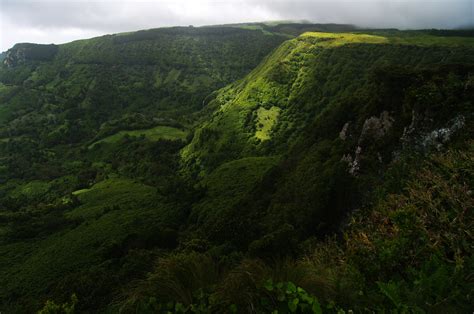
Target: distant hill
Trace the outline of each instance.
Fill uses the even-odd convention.
[[[245,75],[267,54],[286,38],[280,35],[268,36],[259,31],[228,28],[167,28],[115,35],[111,35],[59,45],[18,44],[8,51],[0,77],[5,89],[2,98],[0,137],[6,135],[31,136],[45,146],[60,143],[74,143],[106,135],[107,121],[120,120],[126,114],[145,114],[149,120],[157,119],[165,123],[188,124],[187,115],[201,108],[206,97],[215,90]],[[63,123],[70,120],[70,126],[76,130],[60,140],[57,135],[70,132]],[[27,106],[28,101],[36,103],[37,107]],[[44,117],[50,117],[48,121],[44,121]]]
[[[307,22],[300,22],[282,21],[277,22],[248,23],[246,23],[223,25],[229,27],[233,27],[247,29],[259,29],[266,32],[273,33],[284,34],[292,36],[297,36],[305,32],[313,32],[317,31],[324,32],[335,32],[354,31],[358,29],[356,26],[348,24],[318,24]]]

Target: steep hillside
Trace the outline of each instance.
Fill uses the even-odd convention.
[[[473,66],[474,40],[399,33],[387,36],[359,34],[306,33],[297,38],[287,41],[245,78],[221,90],[209,105],[216,108],[210,119],[197,129],[191,142],[182,152],[188,171],[204,177],[228,162],[252,156],[283,156],[281,164],[269,174],[272,187],[265,186],[265,191],[258,189],[254,196],[237,202],[237,207],[229,203],[226,211],[216,211],[209,221],[198,219],[207,228],[212,226],[211,236],[221,240],[237,241],[236,233],[250,240],[256,237],[242,221],[262,220],[267,221],[255,230],[264,229],[264,234],[285,223],[293,225],[297,237],[317,234],[333,228],[351,208],[356,208],[367,193],[378,180],[383,180],[383,168],[404,153],[404,149],[429,150],[443,144],[443,135],[437,134],[441,138],[428,139],[430,132],[443,128],[451,129],[448,139],[461,130],[468,139],[467,125],[471,126],[472,92],[470,85]],[[229,221],[235,221],[240,229],[234,230]]]
[[[448,38],[423,35],[416,36],[403,33],[397,33],[388,36],[355,34],[306,33],[295,39],[287,41],[244,79],[230,85],[220,91],[210,105],[217,108],[210,120],[198,129],[191,144],[184,150],[183,157],[192,164],[202,165],[203,169],[211,169],[222,162],[240,156],[260,154],[281,154],[291,146],[305,128],[323,110],[355,93],[372,88],[374,81],[372,75],[377,71],[390,66],[417,68],[443,64],[470,63],[474,60],[469,56],[474,46],[473,38]]]

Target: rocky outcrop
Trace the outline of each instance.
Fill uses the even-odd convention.
[[[371,117],[365,120],[362,129],[359,139],[359,145],[363,145],[366,141],[378,140],[385,136],[391,128],[393,124],[394,120],[387,111],[383,111],[379,117]]]
[[[342,129],[339,134],[339,138],[344,141],[346,140],[349,134],[348,134],[350,123],[351,122],[346,122],[348,123],[345,123]]]
[[[346,154],[340,159],[348,164],[348,172],[352,175],[357,176],[360,170],[361,164],[363,157],[364,146],[370,145],[375,141],[382,139],[390,130],[393,126],[394,120],[387,111],[383,111],[379,117],[371,117],[365,120],[360,134],[358,138],[358,144],[353,154]],[[350,124],[348,121],[343,127],[339,134],[340,140],[345,140],[350,136],[349,132]],[[381,154],[377,154],[377,159],[382,162]]]
[[[404,148],[415,148],[422,151],[428,151],[432,149],[440,150],[448,143],[452,136],[465,126],[465,118],[463,115],[459,115],[448,121],[443,127],[433,128],[434,122],[430,119],[422,116],[414,111],[412,113],[412,120],[409,126],[405,127],[401,138],[400,139]]]
[[[406,149],[412,150],[414,149],[421,152],[428,152],[434,149],[439,151],[443,149],[453,136],[465,127],[466,123],[466,119],[464,115],[459,115],[450,120],[441,127],[435,128],[433,119],[425,115],[412,111],[412,118],[410,124],[404,127],[402,136],[399,139],[402,149],[391,152],[392,156],[392,160],[397,158],[401,152]],[[388,112],[383,111],[378,118],[374,116],[365,120],[356,144],[354,152],[342,155],[341,161],[347,163],[349,173],[355,176],[359,174],[363,159],[367,157],[369,150],[381,165],[384,161],[380,152],[375,152],[368,148],[378,141],[382,140],[391,130],[395,121]],[[339,138],[344,141],[353,135],[350,131],[350,124],[348,121],[340,131]]]
[[[351,154],[347,154],[342,157],[341,161],[345,162],[347,163],[349,167],[348,172],[352,175],[357,176],[358,173],[360,169],[360,163],[362,152],[362,147],[358,146],[357,147],[354,154],[354,159]]]
[[[23,51],[20,49],[11,49],[7,51],[5,59],[4,58],[3,62],[7,67],[13,67],[24,62],[25,59]]]
[[[53,44],[49,45],[32,44],[26,43],[21,44],[17,44],[12,48],[7,51],[4,59],[2,63],[8,67],[14,67],[18,65],[24,64],[29,61],[47,61],[52,59],[56,54],[58,50],[58,46]]]
[[[450,121],[447,126],[440,128],[434,130],[422,136],[420,143],[421,147],[425,150],[430,150],[428,149],[434,148],[437,150],[441,150],[445,144],[449,142],[453,135],[463,128],[465,125],[465,116],[459,115]]]

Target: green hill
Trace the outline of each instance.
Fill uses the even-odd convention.
[[[137,128],[148,128],[150,124],[190,124],[188,115],[202,107],[206,97],[215,90],[243,76],[258,64],[262,58],[286,38],[277,34],[267,35],[257,31],[229,28],[169,28],[106,36],[57,46],[51,45],[19,44],[8,51],[0,77],[2,82],[1,107],[1,117],[3,124],[0,133],[1,138],[23,135],[33,138],[40,145],[50,147],[55,145],[76,143],[114,133],[122,129],[129,130],[132,120],[111,128],[110,123],[120,124],[120,120],[141,113],[149,120],[142,126],[142,121],[134,121]]]
[[[72,305],[76,312],[125,313],[267,313],[272,311],[306,313],[353,311],[358,312],[469,312],[472,302],[470,277],[473,269],[472,227],[473,147],[474,39],[469,32],[433,31],[361,30],[349,25],[293,23],[282,22],[154,29],[106,36],[59,45],[17,44],[5,54],[0,75],[0,312],[11,313],[64,311]]]
[[[404,33],[397,33],[386,36],[358,34],[305,33],[299,37],[285,42],[261,64],[244,79],[230,85],[219,92],[211,103],[216,109],[211,118],[198,129],[191,143],[183,152],[183,158],[193,164],[201,164],[205,168],[212,168],[220,162],[244,154],[281,154],[291,147],[301,133],[320,113],[348,96],[360,91],[371,92],[371,76],[377,71],[390,66],[418,68],[473,61],[470,55],[474,46],[473,38],[437,37],[424,34],[413,35]],[[263,128],[266,133],[262,139]]]

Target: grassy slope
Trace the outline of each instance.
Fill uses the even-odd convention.
[[[173,140],[185,140],[187,133],[184,131],[176,128],[164,126],[158,126],[151,129],[140,130],[126,131],[120,131],[115,134],[102,139],[88,146],[91,148],[100,143],[115,143],[119,141],[126,136],[133,137],[138,137],[142,136],[152,141],[156,141],[160,139]]]
[[[244,79],[224,89],[216,99],[220,107],[214,114],[211,120],[203,125],[201,130],[197,131],[192,142],[183,152],[183,158],[192,159],[200,164],[202,158],[211,150],[216,150],[216,146],[226,146],[230,140],[236,138],[233,150],[243,151],[242,142],[253,141],[255,125],[253,119],[249,122],[249,116],[257,115],[261,107],[268,110],[272,107],[283,109],[287,106],[292,86],[297,79],[303,80],[306,69],[305,65],[315,56],[311,51],[316,45],[310,41],[315,36],[311,34],[305,34],[296,39],[287,41]],[[207,133],[215,134],[217,140],[207,143]],[[354,35],[355,39],[360,35]],[[342,39],[346,41],[347,36]],[[322,34],[326,36],[331,34]],[[342,40],[338,40],[341,44]]]
[[[269,109],[259,108],[257,112],[257,123],[255,137],[261,141],[268,140],[272,137],[270,135],[273,127],[277,121],[280,109],[274,106]]]

